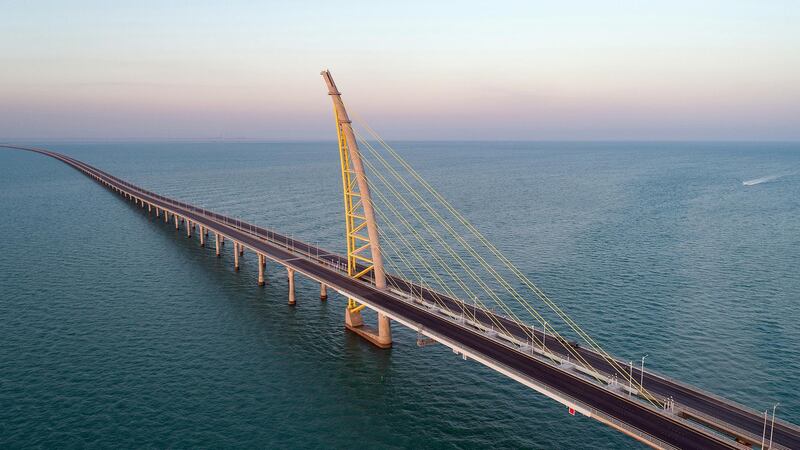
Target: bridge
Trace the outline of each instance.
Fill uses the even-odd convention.
[[[599,421],[654,448],[715,449],[771,448],[778,449],[800,449],[800,427],[760,412],[686,384],[616,358],[604,350],[487,241],[481,253],[466,241],[460,242],[490,274],[500,277],[492,286],[479,277],[475,281],[487,289],[479,295],[463,282],[464,273],[475,276],[475,270],[467,265],[459,275],[442,260],[443,253],[463,261],[462,254],[440,239],[443,230],[456,231],[445,222],[438,227],[409,223],[407,218],[431,206],[419,195],[410,206],[407,200],[385,198],[383,193],[376,192],[390,210],[400,201],[412,210],[389,218],[377,208],[371,190],[380,180],[391,189],[396,184],[379,172],[377,165],[362,157],[359,144],[373,152],[374,141],[388,147],[375,133],[371,143],[356,132],[329,71],[322,74],[333,102],[340,156],[345,214],[346,255],[337,254],[269,229],[152,192],[67,155],[40,148],[6,145],[0,147],[37,153],[62,161],[155,217],[156,221],[185,231],[187,238],[197,237],[201,246],[210,245],[210,235],[218,258],[228,242],[232,243],[235,269],[239,269],[245,251],[257,256],[258,284],[264,286],[267,260],[286,269],[288,280],[288,304],[295,305],[294,278],[296,273],[320,283],[320,299],[327,299],[329,287],[346,298],[345,327],[378,347],[387,348],[392,344],[391,321],[418,332],[418,346],[437,343],[449,347],[458,357],[478,362],[566,406],[568,410]],[[501,276],[497,267],[483,257],[496,252],[500,261],[561,319],[581,342],[571,340]],[[410,166],[399,160],[421,187],[431,188]],[[366,310],[376,312],[375,326],[366,325],[362,312]],[[450,213],[468,229],[473,228],[456,210]],[[445,274],[434,271],[429,261],[442,262]],[[528,322],[519,317],[526,311],[535,319]],[[448,210],[451,204],[431,191]],[[421,228],[428,230],[427,239],[418,235]],[[458,295],[452,285],[456,283],[464,294]],[[418,257],[418,264],[408,263],[411,256]],[[406,263],[406,271],[398,265],[397,258]],[[454,240],[463,241],[463,237],[455,233]],[[486,239],[475,229],[479,241]],[[400,180],[413,193],[414,187]],[[516,299],[516,306],[503,298]],[[395,239],[386,239],[393,229]],[[397,166],[386,165],[394,173]],[[408,228],[398,229],[398,221]],[[424,269],[432,270],[423,278]],[[412,233],[418,239],[410,243]]]

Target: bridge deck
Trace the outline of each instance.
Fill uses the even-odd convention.
[[[420,293],[421,298],[415,299],[396,291],[381,291],[366,282],[349,277],[342,269],[342,257],[274,232],[153,193],[70,157],[46,150],[13,146],[4,147],[37,152],[60,160],[107,186],[182,217],[242,244],[251,250],[299,272],[388,315],[392,319],[447,345],[457,352],[497,370],[586,415],[601,421],[653,446],[704,449],[744,447],[730,438],[711,431],[695,422],[706,422],[759,445],[764,423],[763,415],[740,405],[648,371],[644,373],[646,389],[660,396],[674,398],[679,405],[675,413],[661,410],[623,391],[597,381],[554,359],[567,357],[566,344],[548,335],[549,344],[544,352],[536,352],[519,345],[527,340],[527,326],[396,278],[394,282]],[[800,448],[800,428],[778,419],[774,432],[774,448]],[[449,304],[452,309],[470,308],[479,323],[466,323],[433,306],[434,297]],[[614,373],[609,363],[592,350],[580,348],[579,352],[596,369],[607,374]],[[511,336],[500,336],[483,330],[491,327],[492,319],[504,322]],[[536,331],[540,338],[544,337],[540,329]],[[696,420],[686,420],[687,414]]]

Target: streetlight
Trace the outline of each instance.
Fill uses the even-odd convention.
[[[646,357],[650,355],[646,354],[641,358],[641,362],[640,381],[640,391],[643,391],[643,385],[644,367],[644,362]]]
[[[772,420],[771,424],[770,433],[769,444],[768,449],[772,449],[774,427],[775,417],[776,408],[778,407],[779,403],[776,403],[773,407]]]
[[[629,397],[631,396],[632,388],[632,384],[633,374],[632,369],[633,371],[632,361],[629,361],[630,372],[629,375]]]

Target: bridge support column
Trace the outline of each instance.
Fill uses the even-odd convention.
[[[173,214],[175,225],[175,229],[178,230],[179,230],[180,222],[179,224],[179,219],[177,215],[178,214]]]
[[[220,237],[219,233],[215,233],[215,237],[216,257],[220,258],[219,257],[221,256],[220,249]]]
[[[200,246],[203,247],[205,246],[205,236],[206,238],[205,230],[203,226],[200,226],[199,236],[200,240]]]
[[[379,348],[391,348],[392,342],[390,319],[385,315],[378,311],[377,323],[377,330],[364,324],[361,312],[360,307],[351,309],[347,307],[345,317],[345,325],[346,329],[350,330]]]
[[[244,252],[244,248],[242,244],[239,244],[239,256],[243,256]]]
[[[156,207],[156,212],[155,216],[156,218],[160,217],[160,211],[159,207]]]
[[[148,213],[151,213],[152,211],[152,204],[148,203]]]
[[[327,286],[323,283],[321,283],[320,286],[320,300],[323,301],[327,300],[328,295],[327,294]]]
[[[259,268],[258,277],[258,285],[260,286],[264,286],[265,282],[264,278],[264,274],[265,256],[261,254],[258,254],[258,264]]]
[[[392,337],[390,321],[389,317],[382,313],[378,313],[378,339],[379,341],[378,346],[383,347],[391,347],[392,343]]]
[[[220,237],[220,241],[222,246],[224,246],[225,242],[225,237],[224,235]]]
[[[186,223],[186,229],[187,237],[190,238],[191,238],[192,234],[192,229],[193,227],[191,221],[190,222],[187,218]]]
[[[296,303],[295,295],[294,278],[294,269],[287,267],[288,277],[288,305],[295,305]]]
[[[234,255],[235,261],[234,259],[235,266],[235,270],[238,271],[239,269],[239,248],[238,250],[239,245],[235,240],[234,242]]]

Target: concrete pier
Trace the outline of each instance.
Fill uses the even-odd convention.
[[[235,262],[234,260],[235,270],[238,271],[239,269],[239,255],[240,257],[239,249],[239,245],[235,240],[234,242],[234,254]]]
[[[390,320],[386,315],[379,313],[377,319],[378,324],[377,329],[364,324],[362,315],[360,310],[352,310],[346,307],[345,322],[346,329],[350,330],[379,348],[390,348],[392,345],[392,340]]]
[[[215,237],[216,257],[220,258],[219,257],[221,256],[220,249],[220,237],[219,233],[215,233]]]
[[[192,231],[193,227],[191,221],[187,219],[186,224],[186,233],[188,238],[191,238],[192,235]]]
[[[327,300],[328,297],[327,292],[327,286],[323,283],[321,283],[320,286],[320,300],[323,301]]]
[[[382,313],[378,313],[378,341],[377,345],[380,347],[385,348],[391,347],[392,343],[392,337],[390,321],[389,317]]]
[[[265,282],[264,278],[264,274],[265,256],[259,253],[258,256],[258,264],[259,268],[258,277],[258,285],[260,286],[264,286]]]
[[[172,216],[174,217],[175,225],[175,229],[178,230],[179,230],[180,224],[178,216],[175,214]]]
[[[294,269],[287,267],[288,277],[288,305],[295,305],[296,303],[295,297],[294,276]]]
[[[206,235],[205,230],[203,226],[200,226],[199,234],[200,242],[200,246],[203,247],[205,246],[205,239]]]

